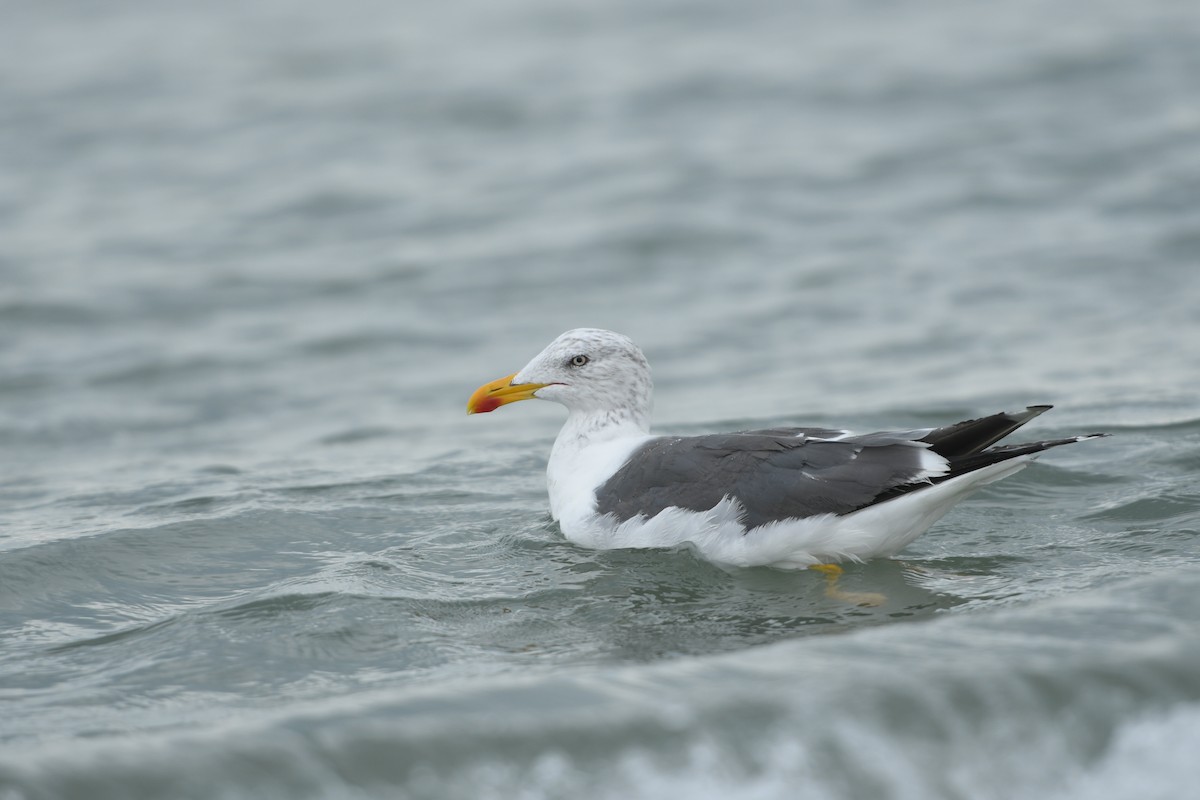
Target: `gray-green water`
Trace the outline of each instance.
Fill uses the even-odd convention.
[[[1181,798],[1195,788],[1200,711],[1200,10],[1193,2],[827,3],[455,2],[45,2],[5,5],[0,50],[0,798],[1088,798]],[[467,419],[463,404],[475,385],[515,370],[566,327],[611,327],[637,339],[655,365],[659,430],[695,432],[784,423],[874,428],[932,425],[1038,401],[1058,405],[1027,432],[1040,438],[1107,429],[1114,437],[1061,449],[965,503],[898,558],[849,568],[844,588],[887,595],[876,609],[830,600],[817,574],[720,569],[679,551],[586,552],[565,542],[546,513],[542,470],[562,409],[530,403]]]

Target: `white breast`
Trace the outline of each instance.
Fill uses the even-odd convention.
[[[653,437],[643,434],[620,437],[598,443],[560,435],[553,448],[547,469],[547,478],[551,515],[559,522],[565,537],[582,546],[603,548],[609,546],[593,539],[598,530],[594,524],[596,513],[596,490],[626,462],[632,453]]]

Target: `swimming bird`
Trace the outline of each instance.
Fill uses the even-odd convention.
[[[768,566],[793,569],[889,556],[899,552],[975,489],[1021,470],[1042,450],[1106,435],[1096,434],[1002,446],[992,446],[1052,406],[1035,404],[1018,413],[1000,413],[939,428],[862,434],[823,428],[774,428],[692,436],[651,435],[652,384],[649,363],[630,338],[607,330],[584,328],[564,332],[518,372],[479,387],[468,400],[467,413],[487,413],[510,403],[535,398],[564,404],[569,414],[554,443],[546,469],[550,510],[567,540],[594,549],[690,546],[709,561],[736,566]]]

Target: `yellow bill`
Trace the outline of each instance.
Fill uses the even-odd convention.
[[[516,373],[480,386],[471,396],[467,405],[467,414],[490,412],[503,405],[533,398],[536,391],[550,384],[537,383],[513,384]]]

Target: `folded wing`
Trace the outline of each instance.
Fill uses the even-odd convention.
[[[652,517],[669,507],[705,512],[727,497],[739,501],[747,530],[772,522],[824,514],[845,514],[1002,461],[1090,437],[1078,437],[999,447],[991,446],[1051,406],[1031,406],[1023,412],[998,414],[937,429],[853,435],[826,429],[783,428],[690,437],[662,437],[650,440],[596,491],[597,511],[624,521],[640,516]]]

